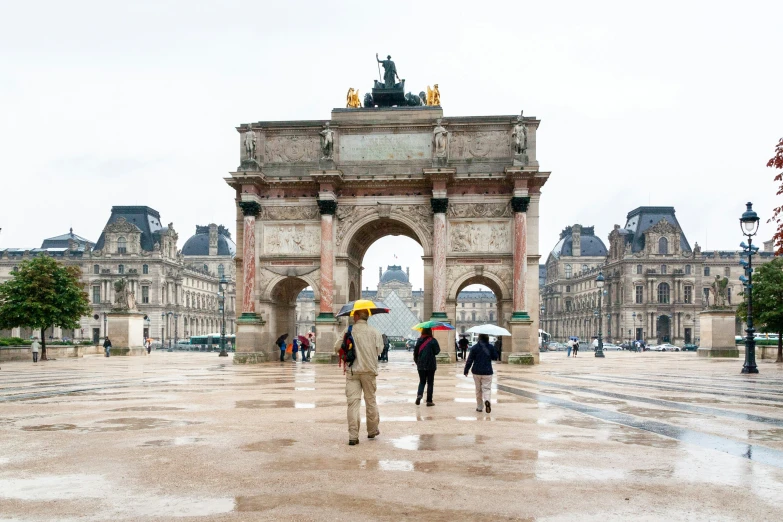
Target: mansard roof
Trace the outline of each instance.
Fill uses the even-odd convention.
[[[159,212],[147,206],[113,206],[111,215],[106,225],[112,224],[123,218],[129,223],[137,226],[141,231],[141,248],[145,251],[153,251],[155,240],[154,235],[159,233],[165,229],[161,224]],[[96,251],[104,249],[105,234],[103,231],[95,246]]]
[[[683,231],[675,215],[675,211],[674,207],[663,207],[643,206],[630,211],[627,215],[627,221],[624,228],[627,232],[626,241],[632,245],[632,252],[636,253],[644,250],[645,246],[644,234],[650,229],[657,226],[663,220],[674,227],[680,234],[681,241],[680,248],[683,252],[691,252],[691,248]]]
[[[582,227],[580,235],[581,239],[580,246],[580,257],[605,257],[608,251],[605,245],[601,239],[594,234],[594,227]],[[573,256],[573,238],[572,233],[573,227],[569,226],[560,233],[560,239],[552,251],[552,253],[556,258]]]

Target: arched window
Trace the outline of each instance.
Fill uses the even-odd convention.
[[[100,274],[100,266],[96,264],[96,265],[93,266],[93,274],[97,274],[96,275]]]
[[[664,237],[663,237],[659,239],[658,248],[658,253],[661,254],[668,254],[668,239]]]
[[[704,268],[704,276],[710,276],[710,267],[706,266]]]
[[[204,264],[203,267],[204,272],[208,272],[209,271],[208,266],[207,264]]]
[[[126,253],[126,249],[127,245],[126,239],[123,237],[119,237],[117,240],[117,253],[122,254]]]
[[[218,276],[221,280],[224,277],[225,273],[223,264],[219,264],[218,267]]]
[[[668,283],[661,283],[658,287],[658,303],[665,304],[669,304],[670,294],[670,288]]]
[[[143,274],[148,274],[149,272],[149,266],[146,264],[145,263],[142,267],[142,270]]]
[[[566,264],[565,267],[565,276],[568,280],[569,279],[572,277],[572,265],[570,264]]]
[[[685,265],[685,273],[686,275],[690,275],[691,273],[691,265]]]
[[[581,268],[582,272],[587,272],[588,270],[589,269],[587,264],[583,264]]]
[[[125,270],[125,269],[124,265],[120,264],[119,266],[118,264],[118,273],[120,274],[124,274]]]

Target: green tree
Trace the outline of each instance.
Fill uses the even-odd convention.
[[[783,362],[783,258],[778,257],[754,269],[753,280],[753,313],[754,325],[768,332],[778,334],[778,350],[776,362]],[[738,313],[743,320],[747,320],[747,302],[743,302],[738,309]]]
[[[76,266],[64,266],[51,257],[40,255],[30,260],[21,263],[17,271],[12,272],[12,279],[0,285],[0,328],[27,327],[40,330],[42,349],[41,359],[46,360],[45,328],[52,326],[57,326],[67,329],[77,329],[81,317],[91,313],[87,294],[81,281],[81,269]]]

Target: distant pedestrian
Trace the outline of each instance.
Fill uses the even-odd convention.
[[[573,349],[573,356],[576,357],[578,353],[579,347],[579,342],[578,340],[574,340]]]
[[[459,346],[459,352],[457,353],[461,353],[461,357],[464,362],[466,359],[467,350],[469,346],[469,342],[465,336],[463,335],[460,339],[458,344]]]
[[[147,338],[145,343],[148,355],[152,354],[151,353],[151,339]]]
[[[110,350],[112,346],[110,339],[106,337],[104,342],[103,345],[105,353],[105,357],[110,357]]]
[[[425,384],[427,385],[427,393],[426,406],[434,406],[433,397],[434,376],[437,368],[436,355],[440,354],[440,348],[437,340],[432,337],[432,332],[430,328],[424,328],[414,348],[414,361],[417,367],[419,378],[419,382],[416,401],[416,405],[419,405],[423,396]]]
[[[285,333],[278,338],[275,343],[278,348],[279,348],[280,352],[280,362],[284,362],[285,355],[286,351],[286,340],[288,336],[288,333]]]
[[[497,360],[498,362],[502,362],[502,337],[497,337],[497,339],[494,346],[496,353]]]
[[[383,344],[383,350],[379,360],[383,362],[388,362],[388,354],[390,347],[390,342],[386,334],[382,334]]]
[[[571,357],[571,355],[573,347],[573,342],[575,342],[571,339],[569,339],[566,344],[567,350],[567,357]]]
[[[495,357],[494,348],[489,342],[489,337],[485,334],[479,334],[477,343],[470,350],[464,369],[464,374],[467,378],[469,371],[472,370],[475,386],[476,398],[477,406],[476,411],[480,412],[486,409],[487,414],[491,412],[491,385],[493,372],[492,365],[492,361]]]
[[[40,344],[38,343],[37,336],[33,341],[31,347],[33,362],[36,363],[38,362],[38,358],[40,349]]]
[[[298,345],[299,343],[297,339],[293,339],[292,344],[292,362],[297,362],[297,354],[299,350],[299,346]]]

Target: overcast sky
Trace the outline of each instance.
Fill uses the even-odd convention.
[[[640,205],[673,205],[690,243],[709,249],[734,249],[742,239],[737,221],[746,201],[753,201],[762,219],[760,238],[769,239],[774,229],[764,222],[777,202],[772,170],[764,167],[783,131],[780,25],[783,9],[781,1],[571,2],[378,2],[150,1],[0,1],[0,167],[2,190],[0,247],[38,247],[43,238],[73,231],[96,241],[113,205],[148,205],[160,211],[163,223],[174,222],[182,245],[199,224],[215,222],[235,228],[233,193],[222,179],[239,164],[239,139],[234,127],[242,122],[329,118],[332,107],[342,107],[348,86],[366,92],[378,74],[374,53],[391,54],[405,83],[414,93],[438,82],[445,116],[515,114],[521,110],[542,120],[538,133],[538,160],[552,175],[544,189],[541,208],[541,247],[543,256],[556,244],[560,230],[570,224],[593,225],[604,240],[615,223],[624,225],[626,213]],[[410,264],[414,288],[421,287],[420,250],[409,259],[388,259],[393,249],[404,254],[415,250],[404,239],[387,239],[367,255],[364,286],[376,286],[378,265]]]

